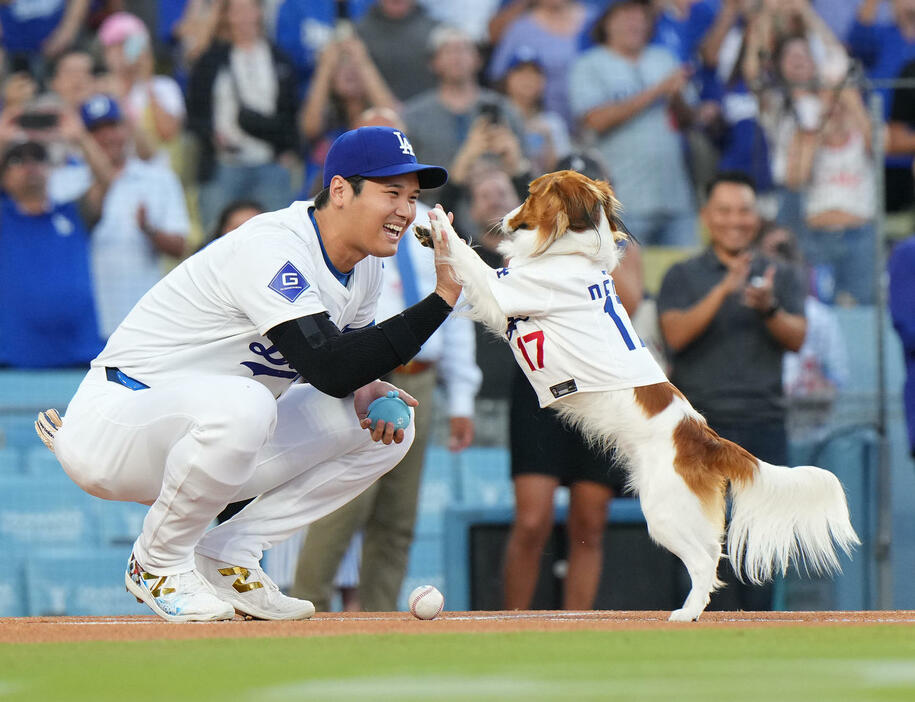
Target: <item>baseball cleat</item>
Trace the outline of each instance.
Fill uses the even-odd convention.
[[[237,612],[250,618],[269,620],[299,620],[311,618],[315,612],[315,607],[310,601],[293,598],[282,593],[279,588],[260,567],[248,568],[218,561],[198,553],[196,557],[197,570],[207,579],[221,599],[231,603]]]
[[[146,603],[157,615],[166,620],[173,622],[226,620],[235,618],[235,610],[231,604],[219,598],[205,578],[196,570],[165,576],[158,576],[145,571],[131,553],[125,578],[125,584],[128,591],[136,597],[138,602]]]
[[[62,426],[62,421],[56,409],[52,408],[38,413],[34,426],[37,434],[46,447],[53,453],[54,451],[54,441],[56,433]]]

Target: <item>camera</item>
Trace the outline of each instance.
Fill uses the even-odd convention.
[[[497,124],[503,122],[503,114],[502,107],[497,101],[488,101],[481,104],[479,110],[480,115],[492,124]]]
[[[23,129],[30,130],[44,130],[53,129],[58,126],[59,116],[58,112],[42,111],[36,111],[32,112],[25,112],[16,119],[16,123]]]

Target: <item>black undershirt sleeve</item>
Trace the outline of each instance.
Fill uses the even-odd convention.
[[[377,325],[343,333],[333,324],[326,312],[315,314],[284,322],[269,330],[266,335],[290,364],[304,379],[321,391],[334,397],[343,398],[357,389],[408,362],[448,316],[452,309],[441,297],[434,293],[401,313]]]

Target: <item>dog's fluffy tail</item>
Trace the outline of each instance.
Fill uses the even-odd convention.
[[[759,469],[751,480],[731,481],[732,515],[727,538],[728,554],[735,572],[754,583],[766,582],[777,573],[784,575],[791,561],[800,570],[802,564],[808,573],[827,574],[842,571],[835,545],[847,554],[860,542],[851,524],[844,491],[840,482],[831,472],[812,466],[789,468],[759,461]]]

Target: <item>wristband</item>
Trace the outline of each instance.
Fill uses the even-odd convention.
[[[762,312],[763,319],[771,319],[778,311],[781,307],[777,300],[774,300],[771,306],[766,310]]]

